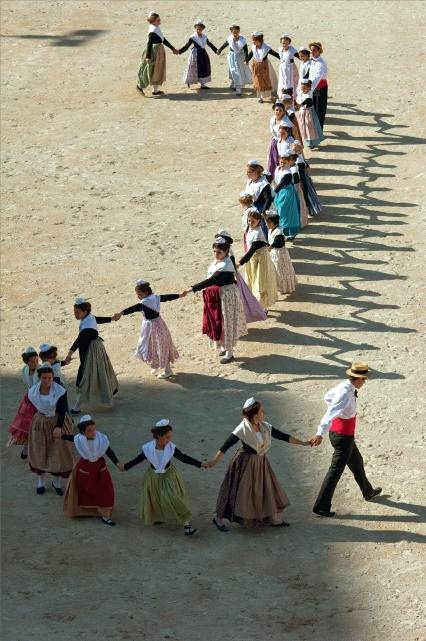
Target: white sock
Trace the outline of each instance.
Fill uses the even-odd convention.
[[[158,85],[153,85],[153,91],[156,92],[158,91]]]
[[[226,350],[225,354],[225,358],[232,358],[233,356],[233,351],[231,350]]]
[[[37,487],[39,488],[44,487],[44,474],[40,474],[39,476],[38,474]]]
[[[236,93],[241,93],[242,89],[242,87],[240,86],[236,86]]]
[[[52,476],[52,482],[55,488],[56,487],[58,489],[62,489],[61,486],[61,482],[60,477]]]

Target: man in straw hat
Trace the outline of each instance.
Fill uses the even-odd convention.
[[[324,124],[327,108],[328,92],[328,72],[326,62],[322,56],[323,50],[322,44],[319,42],[312,42],[309,44],[309,48],[311,55],[311,62],[308,73],[308,79],[312,82],[311,89],[313,93],[313,103],[323,130]]]
[[[329,437],[334,450],[331,463],[320,490],[312,511],[319,516],[326,517],[333,517],[336,513],[331,511],[331,503],[336,486],[347,464],[362,492],[364,499],[368,501],[381,493],[382,488],[373,488],[366,476],[363,459],[355,443],[356,407],[358,391],[365,383],[370,373],[367,363],[354,363],[346,372],[348,379],[329,390],[324,397],[328,408],[321,421],[316,435],[309,440],[314,447],[320,445],[327,430],[329,430]]]

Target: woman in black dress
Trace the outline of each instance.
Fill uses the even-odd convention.
[[[188,50],[191,46],[193,47],[189,56],[188,63],[183,76],[184,83],[189,87],[192,84],[200,83],[200,89],[205,90],[210,88],[205,85],[211,81],[211,69],[210,60],[206,48],[208,45],[217,55],[218,51],[216,46],[212,44],[204,33],[205,26],[201,20],[197,20],[194,25],[195,32],[189,38],[186,44],[177,51],[181,54]]]

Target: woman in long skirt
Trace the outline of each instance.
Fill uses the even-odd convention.
[[[111,405],[113,400],[113,396],[118,390],[118,382],[102,340],[99,336],[98,329],[98,324],[108,323],[112,321],[113,317],[102,317],[92,315],[90,302],[80,297],[74,301],[74,316],[79,322],[79,333],[68,353],[65,363],[70,363],[74,352],[78,349],[80,361],[76,382],[77,392],[77,398],[74,406],[71,410],[71,414],[76,415],[81,412],[81,401],[99,401],[104,404]]]
[[[299,75],[297,67],[295,63],[295,58],[299,56],[297,49],[291,44],[291,37],[287,34],[283,34],[280,39],[280,46],[279,50],[280,64],[278,78],[278,95],[288,94],[294,98],[299,78]]]
[[[292,158],[292,154],[290,152],[280,157],[280,164],[275,173],[274,178],[274,189],[276,195],[274,201],[275,207],[280,219],[280,225],[288,240],[293,240],[299,232],[300,226],[300,206],[299,199],[294,184],[291,170]]]
[[[136,357],[149,364],[153,374],[157,375],[159,369],[163,370],[158,377],[164,379],[171,377],[173,373],[171,366],[179,356],[166,323],[160,315],[160,304],[164,302],[178,299],[181,295],[177,294],[160,295],[154,294],[149,282],[141,279],[136,282],[135,291],[140,303],[127,308],[113,316],[114,320],[118,320],[121,316],[141,312],[143,317],[136,353]]]
[[[207,279],[192,286],[184,291],[182,295],[203,290],[203,334],[207,335],[216,344],[222,365],[234,361],[234,349],[240,337],[247,334],[247,328],[243,305],[240,293],[236,283],[236,271],[229,254],[230,247],[224,238],[218,237],[213,244],[213,251],[214,259],[208,270]]]
[[[31,387],[39,381],[37,370],[39,363],[39,357],[35,348],[31,346],[25,349],[21,356],[24,363],[22,374],[23,381],[27,391],[20,403],[16,414],[8,429],[10,436],[7,443],[7,447],[14,445],[18,445],[22,446],[20,458],[26,460],[28,456],[27,446],[29,430],[33,416],[36,410],[28,398],[28,392]]]
[[[231,80],[231,88],[236,92],[236,96],[241,96],[244,86],[252,83],[252,75],[250,69],[246,64],[248,57],[247,41],[244,37],[240,35],[240,26],[233,24],[230,28],[231,35],[227,39],[223,45],[217,51],[218,55],[229,46],[230,50],[228,56],[229,79]]]
[[[320,213],[322,206],[309,172],[309,166],[303,155],[303,149],[301,143],[295,143],[292,147],[294,152],[297,156],[296,164],[301,181],[301,185],[306,205],[307,205],[310,217]]]
[[[282,102],[277,101],[273,106],[274,115],[270,118],[270,124],[271,140],[268,148],[267,165],[268,172],[273,176],[276,169],[279,163],[279,157],[277,143],[281,137],[279,127],[283,125],[291,128],[293,123],[287,118],[284,106]]]
[[[269,213],[266,218],[266,223],[268,227],[268,250],[276,272],[278,291],[282,294],[288,294],[295,291],[297,282],[294,268],[288,250],[285,246],[285,239],[283,231],[279,226],[279,216],[274,213]]]
[[[309,222],[309,210],[307,205],[305,199],[300,176],[299,173],[299,167],[296,162],[298,155],[294,153],[292,156],[292,163],[290,168],[292,175],[293,182],[299,201],[299,206],[300,228],[301,229],[305,228]]]
[[[200,83],[200,90],[206,90],[210,88],[206,86],[211,80],[211,66],[209,57],[206,48],[207,45],[217,54],[219,50],[209,40],[206,34],[203,33],[205,26],[201,20],[197,20],[194,25],[195,32],[189,38],[186,44],[178,50],[179,55],[183,53],[193,46],[188,59],[188,63],[184,73],[183,80],[188,87],[192,84]]]
[[[275,527],[284,527],[290,525],[282,519],[281,513],[289,504],[289,499],[279,483],[266,455],[270,448],[272,438],[298,445],[309,446],[311,441],[302,441],[274,427],[265,420],[265,414],[262,404],[250,397],[244,404],[242,411],[243,421],[236,427],[212,460],[204,464],[207,468],[215,466],[223,457],[228,449],[240,442],[240,447],[232,458],[218,494],[215,516],[212,521],[220,531],[229,531],[229,522],[235,522],[250,528],[268,525]]]
[[[44,364],[38,368],[39,382],[30,389],[28,393],[29,400],[36,409],[30,425],[28,443],[28,456],[30,470],[38,477],[37,494],[44,494],[45,490],[44,476],[47,472],[53,476],[52,485],[57,495],[63,496],[60,479],[68,477],[73,469],[74,461],[73,449],[71,444],[58,439],[57,436],[62,434],[72,434],[73,430],[71,418],[68,413],[67,392],[62,386],[53,381],[53,370],[51,366]]]
[[[272,93],[276,91],[278,82],[275,72],[268,59],[268,54],[280,59],[279,54],[270,47],[264,40],[263,33],[259,31],[252,33],[252,46],[247,59],[248,62],[253,59],[252,66],[253,85],[256,92],[259,103],[263,103],[265,99],[269,99]]]
[[[64,500],[64,512],[71,518],[82,516],[98,516],[105,525],[114,526],[115,522],[111,519],[114,505],[114,488],[111,476],[106,465],[105,454],[121,471],[122,467],[117,457],[111,448],[108,437],[104,434],[96,430],[96,424],[90,415],[85,415],[80,418],[78,426],[79,434],[62,434],[60,439],[73,442],[76,450],[80,458],[74,467],[66,488]]]
[[[160,27],[161,21],[159,14],[152,12],[146,17],[149,24],[148,39],[147,46],[142,55],[142,59],[138,75],[138,83],[137,88],[140,93],[144,94],[144,89],[151,85],[152,87],[152,95],[160,95],[165,93],[159,89],[166,80],[166,57],[164,45],[171,49],[176,56],[178,52],[173,46],[165,37]]]
[[[161,419],[151,430],[154,439],[143,445],[141,453],[134,459],[126,463],[121,467],[126,471],[146,460],[150,463],[150,467],[145,473],[142,486],[142,492],[140,506],[140,517],[147,525],[158,524],[182,524],[185,536],[192,536],[199,531],[190,524],[191,514],[188,496],[183,479],[171,461],[173,457],[182,462],[199,468],[203,466],[201,462],[181,452],[171,440],[173,429],[168,419]]]
[[[262,215],[258,212],[253,212],[249,214],[249,231],[247,235],[247,240],[248,250],[239,261],[237,266],[245,265],[245,271],[247,284],[253,294],[265,310],[272,306],[278,300],[277,291],[277,284],[275,271],[271,259],[267,250],[267,242],[260,225]]]
[[[301,82],[301,92],[298,97],[298,101],[299,109],[297,113],[297,119],[302,138],[302,142],[307,145],[311,149],[319,145],[324,138],[318,116],[313,105],[311,86],[312,86],[312,82],[308,79],[303,79]]]

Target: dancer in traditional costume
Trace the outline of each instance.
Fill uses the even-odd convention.
[[[173,429],[168,419],[161,419],[151,430],[153,440],[143,445],[141,453],[134,459],[124,464],[123,469],[127,471],[136,465],[146,460],[150,463],[150,468],[146,471],[143,479],[140,509],[140,517],[147,525],[158,524],[183,524],[184,536],[192,536],[199,531],[190,524],[191,515],[188,496],[183,479],[171,461],[173,457],[186,464],[201,468],[202,462],[181,452],[171,440]]]
[[[121,471],[122,467],[117,457],[111,448],[108,437],[97,430],[95,422],[90,415],[85,415],[80,418],[78,426],[79,434],[63,434],[59,437],[63,440],[74,442],[75,448],[80,458],[74,467],[66,488],[64,500],[64,512],[71,518],[82,516],[98,516],[105,525],[114,526],[115,522],[111,519],[114,505],[114,486],[105,459],[105,454]]]
[[[297,282],[293,265],[288,251],[285,245],[285,237],[283,232],[279,225],[279,216],[273,212],[266,215],[266,221],[268,228],[268,250],[276,272],[278,291],[282,294],[288,294],[295,291]]]
[[[268,45],[264,41],[262,32],[258,31],[252,34],[252,46],[247,59],[247,62],[253,59],[252,66],[253,85],[256,92],[259,103],[263,103],[265,99],[269,99],[273,91],[276,91],[278,83],[276,75],[274,70],[268,59],[268,54],[280,59],[279,54]]]
[[[221,227],[215,237],[215,241],[221,237],[230,245],[229,255],[236,271],[236,283],[240,293],[243,304],[247,324],[254,322],[262,321],[267,319],[267,314],[253,294],[236,268],[236,263],[234,253],[232,248],[233,240],[228,231],[222,228]]]
[[[67,364],[71,361],[73,353],[78,349],[80,361],[76,382],[77,392],[77,398],[74,406],[71,410],[71,414],[76,415],[81,412],[81,404],[82,400],[91,401],[99,401],[104,404],[111,405],[113,400],[113,396],[118,390],[118,382],[110,361],[98,332],[98,324],[110,323],[114,318],[95,316],[91,314],[91,303],[79,296],[74,303],[74,316],[79,322],[79,334],[70,349],[66,359]]]
[[[313,42],[309,44],[312,61],[309,70],[309,79],[312,83],[311,87],[313,94],[313,104],[317,113],[322,131],[324,128],[324,123],[327,109],[328,91],[328,71],[326,62],[322,57],[323,49],[320,42]]]
[[[246,235],[248,231],[248,216],[249,212],[253,210],[253,199],[252,195],[248,194],[244,191],[240,192],[239,201],[240,204],[243,209],[241,216],[241,225],[243,233],[243,241],[244,251],[247,251],[246,244]]]
[[[303,155],[303,148],[299,141],[292,144],[292,150],[297,156],[296,164],[301,181],[302,190],[309,213],[310,217],[320,213],[322,208],[316,190],[309,172],[309,166]]]
[[[39,363],[39,357],[37,352],[34,347],[30,346],[25,349],[21,356],[25,364],[22,370],[22,378],[27,391],[19,405],[17,413],[8,429],[10,436],[7,443],[7,447],[14,445],[21,445],[21,459],[27,459],[28,455],[27,445],[29,430],[35,409],[28,398],[28,390],[39,381],[37,370]]]
[[[261,214],[270,209],[273,199],[273,194],[270,181],[264,172],[264,168],[260,164],[258,160],[249,160],[246,169],[247,180],[244,191],[252,196],[253,202],[252,207],[256,208]],[[262,228],[266,237],[267,234],[267,230],[265,222],[262,217]]]
[[[210,338],[215,344],[223,365],[234,361],[234,349],[240,337],[247,334],[247,328],[243,304],[239,290],[236,284],[236,271],[229,254],[230,247],[224,238],[218,237],[213,244],[213,251],[214,259],[208,270],[207,279],[196,284],[184,291],[182,295],[203,290],[203,321],[202,332]]]
[[[236,96],[241,96],[244,86],[252,83],[252,75],[249,68],[245,63],[248,58],[248,51],[246,38],[240,35],[240,26],[233,24],[230,28],[231,35],[227,39],[223,45],[217,51],[218,55],[229,46],[230,50],[228,56],[229,79],[231,80],[231,88],[236,92]]]
[[[166,46],[170,49],[177,55],[178,51],[165,37],[160,27],[161,21],[159,14],[152,12],[146,17],[149,25],[147,46],[142,55],[142,59],[138,75],[138,83],[137,88],[140,93],[144,94],[144,90],[150,85],[152,86],[152,95],[162,95],[164,92],[159,89],[166,80],[166,56],[164,46]]]
[[[286,121],[282,121],[278,127],[279,138],[277,142],[277,147],[278,157],[282,157],[291,152],[292,146],[295,142],[295,140],[292,134],[293,132],[293,126],[286,118]]]
[[[293,181],[293,176],[291,171],[292,157],[292,153],[288,152],[279,158],[280,164],[275,173],[274,178],[274,189],[276,195],[274,201],[275,207],[280,219],[280,226],[288,240],[294,240],[300,229],[300,205],[298,196]]]
[[[206,34],[203,34],[205,27],[202,20],[197,20],[194,25],[195,32],[189,37],[188,42],[177,51],[181,54],[188,50],[191,46],[193,47],[190,53],[187,66],[184,73],[183,80],[188,87],[192,84],[200,83],[200,90],[206,90],[210,88],[205,85],[211,81],[211,66],[209,57],[206,48],[207,45],[217,54],[219,50],[209,40]]]
[[[138,312],[143,314],[140,335],[135,355],[140,359],[150,365],[152,373],[162,379],[170,378],[173,374],[171,366],[179,356],[166,323],[160,315],[160,304],[164,302],[178,299],[181,295],[177,294],[160,295],[154,294],[149,282],[141,279],[136,282],[135,292],[140,302],[114,315],[112,319],[117,320],[123,315],[128,315]],[[157,370],[163,370],[160,374]]]
[[[297,112],[297,120],[302,138],[302,142],[312,149],[320,144],[320,143],[324,138],[319,120],[315,109],[313,106],[312,93],[311,88],[312,84],[309,79],[303,79],[301,82],[301,90],[298,96],[297,102],[299,106],[299,110]]]
[[[302,441],[274,427],[265,420],[265,414],[262,404],[250,397],[244,404],[242,412],[243,420],[231,434],[211,461],[205,463],[205,467],[213,467],[221,460],[228,449],[240,442],[240,446],[230,463],[218,495],[215,516],[212,521],[221,532],[230,531],[227,522],[236,522],[247,527],[257,527],[265,525],[276,527],[284,527],[289,525],[280,514],[289,504],[289,499],[279,483],[266,455],[270,448],[272,438],[293,444],[306,446],[310,445],[310,441]]]
[[[292,96],[284,93],[281,100],[285,110],[285,115],[287,119],[291,122],[292,128],[292,135],[295,140],[301,141],[301,136],[297,121],[296,114],[294,107],[294,100]]]
[[[310,51],[308,47],[301,47],[298,52],[298,56],[301,61],[299,72],[299,77],[298,86],[296,92],[296,99],[300,90],[301,80],[309,78],[309,69],[313,60],[310,57]]]
[[[248,250],[242,257],[237,264],[237,267],[245,265],[245,271],[247,284],[253,294],[265,310],[272,306],[278,299],[277,292],[277,284],[275,270],[267,249],[267,242],[260,225],[262,215],[258,212],[251,212],[248,219],[249,225],[249,231],[247,235],[247,240]]]
[[[63,496],[60,479],[68,477],[73,469],[74,460],[72,444],[54,438],[60,434],[73,434],[72,422],[68,412],[67,391],[61,386],[53,381],[53,368],[46,363],[38,367],[39,382],[29,390],[28,397],[35,410],[29,430],[28,448],[29,469],[38,476],[37,494],[44,494],[45,490],[44,476],[47,472],[53,476],[52,485],[57,495]]]
[[[270,120],[270,124],[271,140],[268,148],[267,165],[268,172],[273,176],[276,168],[278,165],[278,154],[277,143],[280,138],[279,127],[281,125],[285,125],[289,128],[293,127],[291,121],[287,118],[284,106],[282,102],[278,101],[272,106],[274,113]]]
[[[299,202],[299,207],[300,229],[304,228],[308,225],[309,221],[309,210],[305,200],[305,198],[299,173],[299,165],[295,162],[298,158],[298,154],[293,153],[291,157],[291,163],[290,168],[292,175],[293,184],[295,187]]]
[[[291,43],[291,37],[287,34],[283,34],[280,39],[280,47],[278,51],[280,59],[280,64],[278,78],[278,96],[282,96],[283,94],[287,94],[293,97],[295,94],[299,77],[298,70],[294,59],[299,57],[298,51]]]
[[[59,384],[62,384],[61,375],[61,367],[67,364],[65,360],[58,360],[58,350],[56,346],[46,343],[42,343],[39,348],[39,357],[42,364],[46,363],[51,365],[54,373],[54,381]]]
[[[329,390],[323,398],[328,408],[319,425],[316,436],[312,437],[310,441],[312,445],[319,446],[328,430],[329,438],[334,451],[329,469],[325,477],[313,508],[313,512],[319,516],[326,517],[332,517],[336,514],[331,509],[332,498],[338,482],[347,466],[353,474],[365,500],[369,501],[381,493],[382,488],[373,488],[366,476],[363,459],[356,445],[355,438],[358,393],[368,378],[371,372],[367,363],[353,363],[346,372],[348,379]]]

